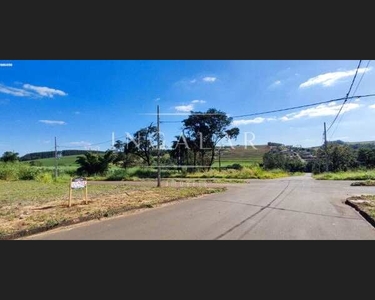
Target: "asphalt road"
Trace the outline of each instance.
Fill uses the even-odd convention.
[[[286,239],[332,240],[375,239],[375,229],[369,224],[352,208],[343,203],[347,197],[360,194],[375,194],[375,187],[350,187],[351,182],[333,181],[317,181],[308,176],[270,180],[252,180],[247,184],[230,184],[227,192],[216,194],[206,195],[199,198],[181,201],[177,203],[109,219],[85,223],[62,229],[58,229],[26,238],[51,240],[58,239],[68,240],[145,239],[151,240],[168,239],[211,240]]]

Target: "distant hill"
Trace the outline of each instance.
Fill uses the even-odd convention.
[[[29,153],[25,155],[20,158],[21,161],[28,161],[42,159],[50,158],[54,158],[55,156],[55,152],[53,151],[46,151],[44,152],[39,152]],[[59,151],[59,153],[62,157],[75,155],[75,156],[79,155],[83,155],[89,151],[87,150],[62,150],[64,151]],[[96,153],[104,153],[104,151],[91,151],[89,152]]]

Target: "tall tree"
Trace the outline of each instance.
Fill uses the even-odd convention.
[[[19,161],[19,153],[9,151],[5,151],[0,160],[4,162],[14,162]]]
[[[134,133],[133,138],[130,142],[128,142],[126,146],[130,153],[134,154],[141,158],[149,167],[152,163],[152,151],[157,148],[157,127],[151,123],[148,127],[143,128]]]
[[[202,165],[207,165],[209,170],[214,161],[215,153],[216,148],[219,142],[225,138],[230,139],[236,139],[239,134],[239,130],[237,127],[229,128],[229,127],[232,122],[232,118],[227,116],[224,112],[210,107],[206,112],[191,112],[191,115],[187,119],[183,120],[184,132],[186,132],[192,143],[195,153],[199,151]],[[206,162],[205,157],[208,152],[210,156]]]
[[[114,147],[116,150],[115,157],[113,162],[117,164],[121,164],[122,167],[126,169],[131,166],[135,164],[137,159],[136,158],[134,154],[130,152],[130,148],[128,147],[129,143],[128,139],[127,138],[126,142],[120,141],[122,140],[117,140],[114,145]]]

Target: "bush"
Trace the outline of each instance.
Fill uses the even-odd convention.
[[[107,180],[112,181],[117,181],[126,180],[130,177],[127,171],[123,169],[118,169],[111,172],[107,178]]]
[[[36,181],[42,183],[51,183],[53,182],[53,178],[51,173],[41,173],[39,174],[35,177],[35,179]]]
[[[1,163],[0,166],[0,179],[8,181],[17,180],[19,179],[18,168],[17,168],[15,163]]]
[[[243,166],[240,164],[236,163],[231,165],[226,166],[226,169],[230,169],[241,170],[243,169]]]
[[[25,164],[16,162],[17,163],[1,163],[0,166],[0,180],[5,180],[9,181],[16,180],[31,180],[35,179],[36,175],[39,173],[37,169]]]

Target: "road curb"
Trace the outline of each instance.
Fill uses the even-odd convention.
[[[375,228],[375,220],[366,212],[362,210],[359,206],[352,202],[348,199],[344,203],[352,207],[356,210]]]

